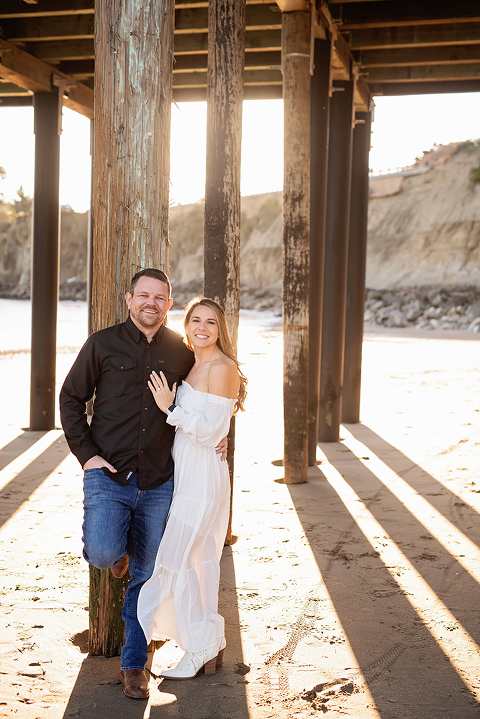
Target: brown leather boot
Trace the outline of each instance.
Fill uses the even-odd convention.
[[[134,699],[146,699],[149,695],[149,691],[148,680],[145,671],[131,669],[133,670],[122,670],[120,673],[120,681],[122,682],[124,694],[128,697]]]
[[[109,569],[115,578],[120,579],[125,575],[128,570],[129,562],[128,555],[126,555],[121,559],[113,566]]]

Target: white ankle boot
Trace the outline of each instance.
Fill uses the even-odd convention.
[[[186,652],[178,664],[173,668],[164,670],[160,674],[161,677],[176,680],[184,680],[194,678],[204,669],[204,674],[215,674],[216,669],[222,665],[223,655],[226,644],[225,639],[223,639],[218,649],[218,645],[210,648],[210,649],[192,653]]]

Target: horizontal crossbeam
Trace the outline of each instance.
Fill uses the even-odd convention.
[[[434,47],[402,48],[398,48],[375,50],[362,50],[357,60],[361,67],[395,67],[423,65],[461,64],[465,63],[480,62],[480,44],[475,45],[469,45]]]
[[[333,16],[340,21],[342,30],[417,25],[429,25],[480,21],[480,5],[478,0],[455,0],[455,2],[445,3],[439,2],[427,3],[416,0],[403,0],[399,2],[395,0],[387,0],[381,3],[360,2],[343,5],[335,5],[331,10]]]
[[[474,79],[472,80],[433,82],[425,82],[383,83],[373,83],[369,85],[373,95],[396,96],[420,94],[442,94],[455,93],[480,92],[480,79]]]
[[[366,80],[370,83],[380,82],[385,83],[411,82],[411,83],[427,81],[455,80],[460,81],[465,79],[478,78],[480,81],[480,62],[471,64],[459,65],[426,65],[410,67],[378,68],[369,68]]]
[[[78,81],[62,73],[57,69],[45,63],[10,43],[0,39],[0,77],[27,91],[36,92],[53,92],[55,76],[64,81],[66,86],[63,101],[64,105],[88,117],[93,119],[93,91]]]
[[[349,44],[352,50],[406,47],[435,46],[461,44],[480,44],[480,23],[476,22],[441,25],[431,25],[423,26],[382,28],[351,31]]]

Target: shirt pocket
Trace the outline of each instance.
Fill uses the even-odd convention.
[[[165,362],[158,360],[158,368],[157,372],[163,372],[168,384],[169,388],[172,389],[174,383],[177,383],[177,388],[179,383],[180,372],[176,369],[174,369],[170,363]]]
[[[135,390],[136,384],[136,369],[137,363],[134,359],[126,357],[109,357],[109,384],[113,396],[123,396],[131,394]]]

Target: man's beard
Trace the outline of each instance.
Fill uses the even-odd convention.
[[[146,316],[142,310],[131,314],[138,324],[146,328],[162,324],[163,319],[157,310],[155,316]],[[142,308],[145,309],[154,309],[152,308]]]

